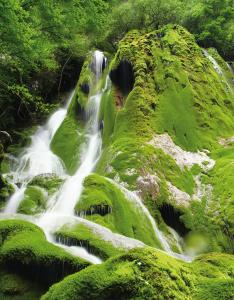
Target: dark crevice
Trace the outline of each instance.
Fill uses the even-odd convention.
[[[69,237],[71,236],[66,236],[58,233],[57,235],[56,233],[56,241],[57,243],[65,245],[69,247],[75,246],[76,247],[81,247],[87,250],[87,252],[93,255],[95,255],[101,258],[102,259],[106,259],[108,258],[106,254],[102,250],[97,248],[94,246],[90,245],[90,244],[89,240],[75,238]]]
[[[168,204],[163,204],[159,209],[161,216],[165,223],[176,231],[182,237],[188,234],[189,230],[184,224],[181,219],[182,213],[175,209],[172,205]]]
[[[77,211],[76,213],[80,216],[88,216],[96,214],[103,216],[104,216],[112,212],[112,208],[108,205],[100,204],[102,205],[94,205],[90,206],[87,210]]]
[[[120,91],[123,96],[124,97],[125,97],[130,93],[133,88],[135,81],[134,73],[132,64],[126,60],[122,60],[117,69],[111,71],[110,73],[110,77],[113,83]]]

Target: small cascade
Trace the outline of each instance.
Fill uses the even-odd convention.
[[[87,145],[81,159],[82,163],[74,175],[69,177],[64,184],[58,194],[58,198],[56,199],[55,204],[50,210],[50,212],[61,214],[73,215],[76,203],[79,199],[83,189],[83,182],[85,178],[93,171],[100,156],[102,144],[101,134],[99,130],[99,124],[98,119],[99,109],[101,101],[105,88],[101,92],[89,97],[86,114],[87,116],[87,126],[86,130],[87,134]],[[104,60],[104,55],[99,51],[95,51],[92,65],[93,65],[95,76],[97,82],[99,80],[102,73],[103,62]],[[106,82],[106,87],[108,86]]]
[[[213,66],[216,71],[223,79],[222,81],[225,83],[228,88],[230,92],[234,92],[233,91],[226,78],[224,73],[223,73],[222,69],[216,60],[209,54],[207,50],[203,49],[203,52],[205,56],[209,59]],[[227,64],[229,68],[230,70],[230,66]]]
[[[57,130],[60,126],[65,118],[67,111],[69,105],[71,101],[74,94],[74,90],[70,95],[67,103],[65,107],[59,109],[54,113],[51,116],[48,121],[44,126],[40,126],[37,130],[35,134],[31,138],[31,144],[14,163],[12,171],[8,174],[5,175],[10,183],[14,186],[16,191],[11,197],[8,202],[5,208],[4,213],[16,213],[20,203],[24,196],[24,194],[27,185],[32,178],[38,175],[49,173],[61,176],[65,175],[64,167],[60,159],[52,152],[50,148],[50,144]],[[17,185],[20,185],[19,189]]]
[[[66,180],[59,191],[50,199],[47,211],[42,215],[37,224],[44,230],[49,241],[65,249],[69,252],[75,254],[88,260],[93,263],[99,263],[102,261],[97,257],[90,254],[83,248],[74,246],[70,247],[57,243],[52,234],[54,232],[55,228],[58,229],[60,224],[59,217],[63,215],[70,217],[74,216],[74,208],[81,195],[83,188],[83,181],[94,169],[101,153],[102,142],[101,133],[99,129],[99,122],[98,118],[100,105],[103,94],[108,87],[108,77],[107,77],[104,89],[89,97],[86,110],[86,117],[87,121],[86,130],[86,134],[87,140],[81,158],[82,163],[81,164],[73,176],[67,176]],[[91,67],[95,75],[95,81],[93,84],[93,88],[96,86],[102,74],[103,68],[103,63],[106,64],[105,58],[102,52],[98,51],[94,51],[93,60]]]
[[[162,232],[159,229],[154,219],[151,215],[149,211],[145,206],[140,198],[135,192],[131,191],[130,191],[121,185],[110,179],[109,180],[117,186],[125,195],[128,200],[132,202],[138,207],[142,210],[142,211],[147,217],[151,224],[154,231],[156,237],[160,242],[163,249],[166,252],[170,255],[183,260],[189,262],[191,261],[191,257],[188,256],[183,254],[180,254],[173,252],[166,238]]]

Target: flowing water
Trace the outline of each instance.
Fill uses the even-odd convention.
[[[12,171],[8,174],[6,176],[11,184],[15,187],[15,192],[9,200],[5,208],[4,213],[16,213],[20,203],[23,199],[25,190],[27,185],[31,179],[38,175],[47,174],[54,174],[60,176],[65,175],[63,164],[59,158],[52,152],[50,148],[50,144],[57,130],[65,118],[67,111],[69,105],[71,101],[74,94],[74,90],[70,95],[67,103],[65,107],[59,109],[50,117],[48,121],[44,126],[40,126],[36,132],[31,138],[31,144],[14,163]]]
[[[233,90],[232,88],[228,82],[228,81],[222,69],[218,63],[215,58],[210,55],[207,50],[203,49],[203,52],[205,56],[209,59],[217,73],[219,74],[222,79],[222,80],[226,85],[228,88],[229,92],[232,92],[233,94]],[[229,68],[231,72],[232,70],[232,69],[227,62],[228,69]]]
[[[135,193],[137,192],[130,191],[121,185],[111,180],[109,180],[113,183],[119,187],[119,188],[125,195],[128,200],[135,204],[135,206],[140,208],[140,209],[150,222],[156,237],[160,243],[164,251],[171,255],[175,257],[183,260],[189,262],[192,260],[191,257],[184,254],[181,247],[177,245],[177,248],[180,249],[180,255],[179,253],[175,253],[171,248],[165,236],[159,229],[154,219],[151,215],[149,211],[143,203],[139,196]],[[177,236],[173,229],[169,228],[172,233],[174,240],[176,236],[176,241],[179,245],[179,238],[177,233]]]
[[[82,222],[105,240],[121,247],[130,249],[137,246],[144,246],[142,242],[113,233],[108,229],[94,223],[75,216],[74,211],[75,206],[81,195],[83,188],[83,180],[94,170],[101,153],[102,143],[101,133],[99,129],[99,108],[103,94],[109,87],[109,76],[106,77],[106,83],[105,87],[94,94],[92,93],[97,87],[102,75],[103,68],[108,63],[102,52],[95,51],[91,65],[91,69],[95,76],[88,101],[86,111],[86,120],[87,118],[85,151],[81,155],[81,163],[74,175],[70,176],[66,174],[62,161],[50,150],[50,144],[57,130],[60,126],[65,118],[74,93],[71,93],[66,106],[58,110],[53,114],[45,125],[38,128],[37,132],[33,135],[31,144],[20,157],[12,171],[7,176],[11,183],[15,186],[16,190],[12,197],[9,200],[4,211],[5,216],[12,214],[16,214],[21,201],[24,197],[24,193],[27,185],[34,176],[45,174],[53,174],[66,179],[59,191],[48,200],[48,206],[45,213],[32,219],[34,223],[41,227],[44,231],[48,241],[60,247],[74,255],[79,256],[93,263],[102,263],[99,258],[87,252],[85,248],[74,246],[67,246],[59,243],[54,236],[54,232],[69,222]],[[154,230],[156,236],[165,251],[174,256],[189,261],[187,257],[181,254],[174,253],[163,233],[159,230],[155,221],[138,196],[133,192],[119,186],[129,200],[139,207],[149,220]]]

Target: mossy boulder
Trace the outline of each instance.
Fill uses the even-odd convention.
[[[74,257],[66,252],[62,249],[46,241],[45,235],[41,229],[35,225],[26,221],[14,220],[8,220],[4,221],[0,221],[0,265],[4,268],[21,275],[23,275],[30,279],[40,282],[46,287],[47,287],[53,283],[58,281],[69,274],[76,272],[90,265],[90,263],[80,258]]]
[[[105,260],[110,257],[123,253],[128,250],[124,248],[117,247],[110,242],[105,240],[102,236],[98,234],[93,230],[84,224],[79,224],[74,226],[66,226],[66,225],[59,229],[56,233],[56,240],[70,246],[81,246],[85,248],[88,252],[93,254]]]
[[[51,149],[57,156],[61,158],[69,174],[74,174],[78,167],[80,162],[81,148],[82,144],[85,142],[84,129],[84,124],[82,120],[78,120],[77,116],[68,115],[63,122],[55,134],[51,143]]]
[[[176,260],[164,253],[155,250],[151,248],[144,248],[132,250],[126,254],[110,259],[101,265],[97,266],[92,266],[81,272],[68,277],[61,282],[51,287],[48,293],[42,297],[43,300],[64,299],[75,299],[79,300],[84,299],[135,299],[174,299],[179,300],[192,299],[206,299],[200,295],[207,293],[207,299],[213,299],[211,295],[216,296],[218,291],[222,291],[223,299],[228,300],[233,288],[233,275],[234,260],[233,256],[214,254],[208,257],[204,256],[200,258],[191,264]],[[210,270],[213,274],[211,278],[209,272],[204,273],[203,269]],[[216,289],[211,289],[215,282],[217,283]]]
[[[0,298],[6,300],[38,300],[46,291],[46,290],[43,286],[38,283],[23,276],[10,271],[3,268],[1,268],[0,271]]]
[[[0,210],[3,209],[6,203],[6,202],[11,195],[12,195],[14,191],[14,187],[10,184],[8,183],[6,178],[4,178],[1,174],[0,176]]]
[[[23,214],[32,215],[40,213],[44,211],[45,211],[49,197],[53,195],[56,191],[57,192],[63,181],[64,180],[60,178],[55,175],[51,174],[43,174],[41,175],[35,176],[28,184],[24,194],[24,196],[19,206],[17,212]]]
[[[112,182],[104,177],[96,174],[92,174],[85,179],[84,184],[84,190],[79,201],[76,205],[75,210],[78,215],[85,216],[86,218],[109,228],[114,232],[116,232],[132,238],[138,239],[149,245],[161,247],[153,229],[152,224],[140,206],[127,198],[121,190]]]
[[[204,162],[203,166],[182,167],[158,145],[154,146],[152,142],[157,135],[168,135],[174,144],[174,149],[177,145],[183,151],[194,153],[206,152],[208,158],[217,159],[216,151],[220,149],[219,140],[234,136],[233,116],[234,112],[233,74],[224,61],[217,52],[209,50],[218,63],[223,73],[219,73],[210,59],[196,43],[194,37],[186,30],[180,26],[174,25],[169,25],[155,31],[146,34],[136,30],[129,32],[119,44],[117,53],[110,64],[111,74],[118,74],[123,64],[130,66],[127,71],[129,80],[129,88],[126,93],[121,84],[121,78],[110,76],[113,80],[112,94],[103,100],[102,119],[106,119],[104,130],[105,136],[104,149],[96,170],[99,174],[109,177],[133,190],[139,189],[145,203],[163,231],[168,232],[160,212],[160,206],[168,203],[181,212],[181,220],[192,232],[201,232],[201,226],[212,240],[207,251],[222,251],[227,249],[232,252],[230,245],[231,218],[233,219],[231,199],[227,209],[223,221],[213,215],[217,221],[214,227],[209,214],[209,201],[217,199],[217,189],[222,195],[232,194],[230,181],[226,186],[223,194],[223,184],[216,185],[221,177],[221,163],[218,171],[216,167],[209,171]],[[153,182],[148,190],[143,186],[138,184],[140,178],[144,183],[148,177],[160,179]],[[123,96],[122,106],[118,106],[116,89],[119,89]],[[226,166],[229,171],[225,172],[223,167],[222,177],[228,177],[232,169],[232,163]],[[174,190],[185,197],[184,201],[178,201],[173,195]],[[210,197],[212,192],[198,193],[203,189],[210,188],[211,192],[214,185],[214,197]],[[111,115],[105,109],[106,102],[111,106]],[[223,199],[222,208],[226,207]],[[213,211],[218,211],[217,207]]]

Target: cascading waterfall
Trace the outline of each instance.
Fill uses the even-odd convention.
[[[44,126],[40,126],[36,132],[31,138],[31,144],[20,157],[16,161],[13,166],[13,170],[8,174],[6,176],[15,189],[15,193],[11,197],[8,202],[5,208],[4,213],[16,213],[20,203],[23,199],[25,190],[27,185],[32,178],[38,175],[45,174],[54,174],[60,176],[66,175],[61,160],[52,152],[50,148],[50,144],[57,130],[65,118],[67,111],[69,105],[71,101],[74,94],[74,90],[70,95],[67,103],[65,107],[59,109],[54,113],[52,115]]]
[[[43,229],[48,241],[60,247],[74,255],[79,256],[93,263],[102,263],[99,258],[87,252],[85,248],[74,246],[67,246],[57,242],[53,233],[64,225],[69,223],[69,219],[73,222],[83,222],[105,239],[114,243],[124,245],[128,248],[145,245],[142,242],[115,234],[109,230],[102,226],[75,216],[74,212],[74,208],[81,195],[83,188],[83,181],[94,169],[100,157],[102,145],[102,139],[98,119],[100,103],[104,93],[109,87],[110,78],[107,75],[105,87],[101,90],[90,96],[88,102],[86,110],[87,123],[86,128],[86,141],[83,153],[81,153],[81,164],[73,176],[66,175],[62,161],[50,150],[50,144],[57,130],[60,126],[65,118],[68,108],[73,96],[73,92],[71,95],[66,106],[56,111],[50,118],[45,126],[39,127],[37,131],[32,137],[32,143],[21,156],[17,162],[16,166],[11,173],[6,176],[11,179],[11,183],[15,185],[16,191],[9,200],[4,212],[6,215],[16,213],[20,203],[23,198],[27,185],[33,177],[47,173],[54,174],[65,179],[64,183],[58,192],[51,197],[48,201],[48,207],[44,214],[33,218],[31,221],[35,223]],[[156,236],[160,242],[164,250],[175,257],[189,261],[190,259],[182,254],[177,254],[172,251],[168,242],[163,233],[159,230],[155,221],[136,193],[129,191],[116,183],[129,200],[133,202],[136,207],[140,208],[149,220]],[[102,52],[95,50],[91,67],[95,77],[91,91],[94,91],[99,81],[107,61]]]
[[[191,257],[188,256],[183,254],[175,253],[171,248],[166,238],[162,232],[159,229],[154,219],[151,215],[149,211],[145,206],[139,196],[134,192],[127,189],[120,184],[117,183],[111,180],[109,180],[113,183],[123,192],[128,200],[132,202],[138,207],[140,208],[142,212],[146,215],[150,222],[155,234],[156,238],[159,240],[164,251],[171,255],[175,257],[183,260],[189,262],[191,261]],[[176,232],[173,232],[173,237],[175,237]],[[178,243],[178,237],[177,235],[176,240]],[[180,246],[178,248],[182,250]],[[171,229],[171,230],[175,231],[172,229]]]
[[[227,86],[229,91],[232,92],[233,92],[233,90],[231,86],[229,85],[228,81],[225,76],[225,74],[224,74],[222,69],[214,57],[209,54],[207,50],[203,49],[203,52],[205,56],[209,59],[217,73],[220,75],[223,81],[226,85]],[[229,64],[226,65],[230,68]]]
[[[87,145],[81,159],[82,162],[76,172],[73,176],[69,176],[58,192],[49,202],[49,208],[45,213],[38,221],[38,225],[43,228],[47,235],[47,239],[52,242],[57,244],[52,234],[52,228],[58,228],[58,225],[53,217],[64,216],[74,216],[74,208],[81,195],[83,188],[83,181],[94,169],[101,153],[102,141],[101,135],[99,128],[98,116],[101,99],[104,92],[108,85],[108,79],[107,77],[106,85],[104,89],[89,97],[86,114],[88,119],[86,128],[87,136]],[[96,85],[102,75],[103,63],[105,60],[103,53],[99,51],[95,51],[94,53],[92,65],[95,76],[95,81],[94,85]],[[62,245],[63,248],[95,263],[99,263],[102,261],[93,255],[87,253],[86,249],[79,247],[69,247]]]

